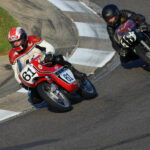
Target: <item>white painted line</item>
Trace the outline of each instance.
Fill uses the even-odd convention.
[[[28,90],[27,90],[23,88],[20,89],[16,92],[24,93],[28,93]]]
[[[81,2],[74,1],[60,0],[48,0],[49,2],[53,4],[61,10],[64,11],[73,12],[88,13],[96,13],[94,11],[83,3]]]
[[[109,39],[109,37],[106,29],[106,25],[102,24],[93,24],[89,23],[75,22],[77,28],[80,36],[86,37],[90,37],[104,39]]]
[[[115,53],[115,51],[98,50],[93,49],[79,48],[78,48],[71,57],[70,59],[69,57],[69,62],[75,64],[77,64],[86,66],[97,67],[103,67],[107,62],[111,60]]]
[[[6,110],[0,109],[0,121],[4,120],[17,115],[21,113],[22,112],[15,112]]]
[[[79,2],[91,12],[95,14],[97,14],[94,10],[87,6],[85,3],[81,2]]]

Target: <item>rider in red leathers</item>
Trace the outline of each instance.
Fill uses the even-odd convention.
[[[55,63],[68,67],[74,73],[75,77],[76,77],[82,80],[82,79],[86,77],[86,75],[76,70],[69,62],[65,61],[62,55],[53,55],[55,54],[55,50],[53,46],[49,43],[41,38],[33,35],[27,36],[27,35],[24,29],[20,27],[16,27],[11,29],[8,35],[9,44],[10,43],[12,47],[12,48],[9,54],[9,59],[13,69],[15,76],[16,81],[25,88],[26,88],[26,86],[22,84],[18,76],[21,71],[26,65],[26,64],[30,63],[32,59],[33,59],[39,55],[43,56],[44,54],[45,56],[44,61],[45,63],[50,62]],[[42,101],[37,94],[35,90],[36,89],[31,89],[31,97],[32,101],[34,104],[39,103]]]

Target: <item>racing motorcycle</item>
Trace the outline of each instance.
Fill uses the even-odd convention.
[[[134,51],[133,52],[141,58],[146,64],[150,65],[150,34],[147,32],[142,32],[140,29],[136,28],[136,24],[131,20],[130,19],[125,22],[125,23],[121,25],[116,29],[115,34],[116,41],[119,41],[119,44],[123,45],[123,47],[128,48],[130,47],[123,42],[126,38],[127,39],[130,40],[131,44],[130,49]],[[136,46],[140,46],[141,48],[142,49],[137,48],[136,50]],[[127,40],[126,42],[128,42]],[[124,40],[123,39],[124,37]]]
[[[42,99],[42,100],[46,101],[49,105],[58,111],[64,112],[69,110],[72,108],[70,100],[71,96],[75,93],[80,95],[81,96],[86,99],[90,99],[95,97],[96,95],[96,89],[88,79],[87,77],[83,80],[82,81],[75,78],[73,74],[70,69],[67,68],[58,64],[49,64],[44,63],[40,60],[43,58],[39,55],[26,65],[20,73],[19,76],[20,79],[24,85],[30,88],[36,88],[36,90]]]

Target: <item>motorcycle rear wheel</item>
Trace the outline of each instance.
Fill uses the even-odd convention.
[[[55,85],[54,84],[50,84],[47,82],[42,82],[38,84],[37,87],[37,91],[38,93],[44,101],[45,101],[52,107],[56,110],[60,112],[63,112],[71,110],[72,106],[71,108],[71,104],[69,100],[65,94],[64,94],[63,90],[59,89],[60,88],[55,88]]]
[[[87,79],[86,79],[80,82],[80,84],[81,88],[80,86],[80,95],[85,98],[87,99],[91,99],[96,97],[97,95],[96,89],[95,88],[93,84]]]

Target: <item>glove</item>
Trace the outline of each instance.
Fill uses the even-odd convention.
[[[51,54],[47,54],[44,59],[44,63],[53,62],[53,55]]]
[[[134,32],[129,32],[123,36],[120,41],[120,43],[123,48],[127,48],[131,47],[136,40],[136,36]]]
[[[140,31],[143,32],[147,31],[148,29],[148,25],[145,23],[141,23],[139,27]]]

